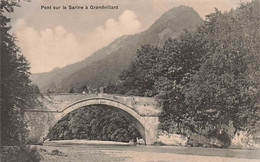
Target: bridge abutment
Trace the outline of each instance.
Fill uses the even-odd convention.
[[[157,143],[158,135],[158,128],[159,122],[158,117],[142,117],[144,118],[146,122],[144,126],[145,132],[145,141],[146,145],[151,145],[155,143],[156,141]]]

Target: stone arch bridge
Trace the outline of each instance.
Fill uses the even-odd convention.
[[[157,141],[158,125],[159,124],[158,117],[160,110],[156,102],[153,98],[146,97],[128,96],[124,96],[109,94],[49,94],[51,95],[46,95],[40,99],[43,104],[37,108],[33,109],[27,110],[25,114],[29,127],[29,139],[33,141],[37,141],[42,140],[46,137],[49,131],[61,118],[65,116],[69,113],[77,109],[85,106],[94,105],[107,105],[112,107],[116,110],[128,117],[133,122],[143,138],[146,144],[148,145],[152,144]]]

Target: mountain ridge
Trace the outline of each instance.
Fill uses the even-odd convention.
[[[51,89],[56,92],[67,92],[69,88],[78,89],[81,87],[79,86],[87,85],[93,88],[98,88],[108,84],[117,82],[119,74],[128,67],[135,57],[136,51],[141,45],[150,44],[153,46],[157,46],[161,47],[169,37],[177,37],[184,30],[182,29],[193,30],[204,22],[197,12],[190,7],[181,6],[176,8],[171,9],[165,13],[158,19],[145,31],[132,35],[126,35],[119,38],[107,46],[100,49],[93,54],[85,59],[83,61],[68,65],[61,69],[50,72],[37,74],[33,74],[31,78],[33,83],[37,84],[42,92],[46,92]]]

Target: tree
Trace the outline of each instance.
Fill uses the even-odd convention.
[[[118,86],[115,85],[110,82],[104,87],[104,93],[108,93],[113,94],[117,93],[118,89]]]
[[[205,26],[208,33],[207,54],[208,58],[203,63],[200,68],[192,78],[185,88],[185,102],[189,110],[190,120],[186,121],[193,124],[193,128],[200,132],[206,131],[209,134],[221,137],[230,131],[226,128],[231,124],[235,127],[235,133],[240,130],[251,131],[259,127],[260,108],[259,97],[260,88],[259,75],[259,39],[259,1],[252,2],[254,3],[243,5],[235,11],[223,14],[218,11],[208,16],[207,22]],[[226,142],[231,142],[230,134]]]
[[[183,121],[187,120],[186,119],[186,115],[189,108],[184,104],[185,98],[185,94],[183,91],[185,86],[190,80],[190,79],[197,69],[198,70],[205,54],[205,45],[207,41],[204,39],[205,35],[204,29],[201,27],[194,32],[189,32],[185,30],[178,38],[172,39],[171,38],[166,41],[162,50],[162,54],[157,63],[156,70],[159,77],[156,81],[156,88],[159,93],[156,97],[160,104],[162,108],[162,112],[160,116],[160,128],[169,132],[184,133],[181,131],[185,125]]]
[[[157,93],[156,92],[154,85],[156,78],[157,77],[153,74],[153,70],[155,66],[157,59],[160,55],[160,51],[159,48],[150,46],[151,45],[144,45],[146,46],[141,46],[141,49],[137,50],[137,58],[131,64],[129,69],[125,70],[120,76],[121,82],[122,83],[121,87],[119,86],[122,92],[127,94],[141,96],[153,96]]]
[[[1,98],[1,145],[16,145],[24,141],[24,135],[26,131],[26,125],[23,119],[24,114],[24,110],[36,104],[37,95],[39,92],[35,86],[31,84],[29,77],[29,63],[21,53],[20,49],[16,46],[15,41],[16,41],[15,37],[9,34],[9,30],[12,28],[7,24],[10,22],[10,18],[7,18],[4,14],[4,12],[12,13],[14,11],[14,7],[19,5],[14,2],[5,1],[1,1],[0,7],[1,11],[0,17],[1,27]]]

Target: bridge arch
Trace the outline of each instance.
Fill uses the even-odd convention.
[[[126,116],[129,117],[136,126],[137,129],[144,140],[146,144],[152,144],[157,141],[157,133],[158,117],[151,117],[143,116],[139,114],[129,106],[119,101],[111,99],[99,97],[93,97],[95,98],[90,98],[78,101],[68,106],[61,111],[56,115],[57,123],[58,121],[69,113],[75,110],[86,106],[95,105],[106,105],[110,106],[119,111]]]

